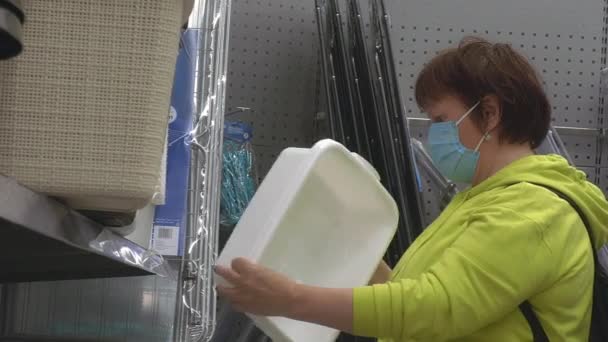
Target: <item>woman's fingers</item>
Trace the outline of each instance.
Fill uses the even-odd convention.
[[[232,284],[235,285],[241,284],[248,273],[249,274],[255,267],[255,265],[246,259],[242,258],[236,258],[231,262],[231,267],[227,267],[216,265],[214,269],[215,273],[217,274]]]
[[[216,288],[219,295],[229,301],[235,311],[240,312],[246,312],[251,311],[247,305],[247,297],[245,294],[241,293],[241,289],[237,288],[233,288],[222,286],[217,286]]]
[[[234,299],[235,296],[238,295],[238,290],[237,290],[234,288],[223,286],[217,286],[216,289],[219,295],[226,298],[230,300]]]
[[[240,277],[238,273],[237,273],[232,269],[225,267],[217,265],[214,269],[215,273],[217,274],[233,285],[237,285],[240,281]]]
[[[241,275],[247,274],[255,268],[254,264],[248,260],[244,258],[236,258],[232,261],[231,266],[232,264],[232,269]]]
[[[291,310],[292,305],[291,300],[294,296],[294,292],[297,284],[285,276],[243,258],[237,258],[232,261],[231,267],[216,266],[215,272],[229,282],[232,286],[217,286],[217,290],[218,294],[229,301],[238,311],[242,311],[258,315],[273,316],[283,316]]]

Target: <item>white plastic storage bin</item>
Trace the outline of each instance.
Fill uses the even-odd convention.
[[[168,118],[170,99],[181,24],[183,20],[183,2],[174,0],[25,0],[24,51],[18,58],[0,62],[0,172],[37,191],[61,198],[74,208],[113,211],[131,211],[145,206],[157,191]]]
[[[318,143],[311,149],[290,148],[285,150],[279,157],[252,200],[217,261],[219,265],[228,266],[235,257],[245,257],[272,269],[283,273],[300,283],[333,288],[349,288],[367,284],[386,250],[396,230],[398,222],[398,212],[395,202],[381,184],[377,173],[364,159],[351,153],[341,145],[331,140],[325,140]],[[327,342],[334,341],[339,332],[328,328],[282,318],[254,317],[253,321],[275,342],[291,341],[298,342]],[[217,278],[218,283],[225,284],[224,280]]]

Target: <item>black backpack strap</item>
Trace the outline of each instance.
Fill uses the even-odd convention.
[[[533,337],[533,342],[549,342],[549,339],[544,330],[536,314],[535,314],[529,301],[525,300],[519,307],[521,312],[527,321],[531,329]]]

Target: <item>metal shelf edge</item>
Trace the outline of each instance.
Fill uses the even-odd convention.
[[[116,277],[121,276],[151,275],[172,276],[168,263],[160,256],[106,229],[75,211],[46,196],[37,193],[19,184],[11,178],[0,176],[0,231],[3,235],[0,241],[0,283],[53,280]]]

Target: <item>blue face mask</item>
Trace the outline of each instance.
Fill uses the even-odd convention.
[[[433,123],[430,128],[428,138],[428,143],[430,147],[430,154],[434,163],[442,174],[447,178],[458,183],[465,183],[470,184],[475,174],[479,158],[479,149],[483,141],[487,138],[487,134],[481,139],[476,148],[472,150],[464,146],[460,140],[458,126],[466,117],[470,115],[479,104],[479,101],[470,109],[456,122],[452,121],[448,122]]]

